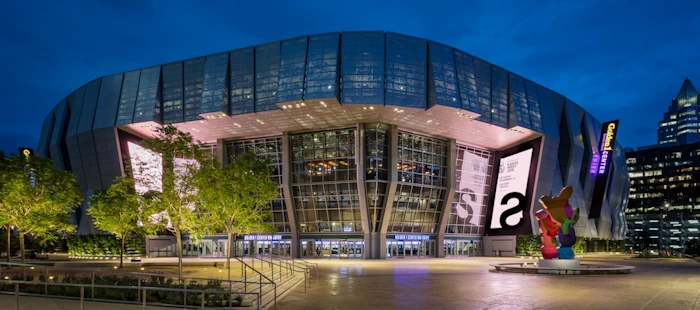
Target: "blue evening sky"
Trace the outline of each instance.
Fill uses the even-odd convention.
[[[619,141],[625,146],[633,147],[656,143],[656,125],[687,75],[700,87],[700,1],[621,1],[540,1],[522,0],[500,1],[280,1],[165,1],[110,0],[106,1],[0,0],[0,118],[0,150],[16,152],[17,146],[36,147],[43,119],[56,103],[80,86],[100,76],[301,35],[344,30],[387,30],[429,39],[453,46],[512,71],[563,94],[581,105],[602,121],[620,118]]]

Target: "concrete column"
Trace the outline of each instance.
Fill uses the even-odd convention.
[[[371,237],[371,228],[369,224],[369,216],[367,200],[367,196],[365,182],[366,178],[365,159],[366,158],[365,153],[364,124],[357,124],[355,134],[355,152],[356,174],[356,179],[360,201],[360,209],[364,240],[365,243],[364,258],[373,258],[372,251],[368,251],[367,248],[373,248],[373,241]]]
[[[216,155],[222,169],[229,163],[228,160],[228,155],[226,152],[225,141],[222,139],[218,139],[217,142],[217,151]]]
[[[284,198],[292,236],[290,248],[291,256],[299,258],[300,256],[300,244],[298,226],[296,219],[295,207],[293,202],[291,186],[292,180],[291,176],[292,164],[291,160],[292,148],[290,137],[288,131],[282,134],[282,185]]]
[[[385,198],[380,227],[378,235],[375,239],[377,244],[379,254],[378,258],[387,258],[386,247],[386,236],[388,229],[396,190],[398,182],[398,172],[397,168],[398,160],[397,156],[398,144],[398,126],[392,125],[389,131],[389,152],[388,157],[389,161],[388,172],[389,173],[387,191]]]
[[[456,181],[456,167],[457,149],[456,140],[450,138],[447,153],[447,169],[445,172],[446,179],[447,181],[445,195],[443,202],[441,217],[439,223],[436,241],[436,248],[437,257],[445,257],[444,245],[444,240],[446,228],[454,198],[455,192],[457,188]]]

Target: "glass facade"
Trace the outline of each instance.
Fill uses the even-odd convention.
[[[204,74],[205,57],[196,58],[184,61],[184,120],[189,121],[201,119],[198,112],[202,97]]]
[[[456,189],[445,233],[448,234],[459,234],[482,235],[484,231],[484,227],[486,211],[489,204],[489,189],[493,167],[493,158],[491,152],[485,151],[462,145],[457,145],[456,171],[455,175],[456,185]]]
[[[508,110],[509,110],[508,118],[509,123],[509,127],[520,126],[526,128],[532,128],[530,120],[530,112],[528,108],[528,99],[525,90],[525,82],[523,78],[517,75],[510,73],[509,75],[510,93]]]
[[[266,138],[238,141],[225,142],[226,152],[228,162],[232,162],[237,157],[249,154],[254,154],[259,158],[269,160],[273,170],[271,174],[271,179],[279,185],[278,190],[278,197],[270,201],[270,205],[273,215],[271,219],[271,223],[278,233],[290,233],[291,229],[282,187],[282,172],[284,168],[282,161],[282,137],[270,137]]]
[[[386,88],[385,101],[386,105],[390,105],[419,108],[425,108],[427,95],[426,90],[426,65],[427,41],[423,39],[392,33],[390,32],[386,34]]]
[[[492,67],[492,74],[491,119],[491,123],[498,126],[508,128],[508,73],[506,70],[493,66]]]
[[[285,102],[289,101],[302,100],[305,75],[308,40],[307,36],[287,40],[281,42],[281,49],[279,69],[279,83],[276,98],[276,102]]]
[[[229,63],[230,69],[230,113],[232,115],[251,113],[255,111],[254,104],[255,70],[254,63],[255,54],[253,47],[231,51]]]
[[[436,233],[444,203],[446,187],[447,153],[448,144],[446,140],[441,140],[406,132],[400,131],[398,135],[398,147],[397,151],[398,159],[397,167],[398,173],[398,185],[395,192],[391,217],[388,232]]]
[[[429,69],[430,77],[429,82],[432,86],[429,86],[429,106],[437,104],[459,108],[461,107],[460,100],[460,95],[458,90],[456,68],[455,67],[455,56],[451,47],[430,41],[429,43],[429,60],[430,64]]]
[[[562,183],[577,187],[576,200],[585,205],[590,177],[578,175],[589,167],[590,151],[595,135],[597,123],[576,104],[548,89],[454,48],[422,39],[379,31],[360,31],[303,36],[108,76],[91,81],[65,98],[51,113],[43,129],[38,154],[52,158],[57,166],[72,170],[86,195],[109,185],[116,175],[123,174],[118,141],[134,132],[143,132],[148,122],[172,124],[206,142],[225,141],[227,159],[250,151],[271,160],[276,171],[271,176],[280,186],[279,196],[271,202],[273,226],[301,252],[303,239],[306,251],[323,257],[337,255],[377,257],[375,237],[393,240],[387,250],[424,256],[438,255],[443,250],[437,239],[449,235],[457,250],[484,234],[483,221],[493,163],[491,154],[465,145],[479,145],[485,149],[502,149],[505,139],[487,136],[506,132],[504,128],[519,125],[558,139],[544,139],[535,197],[560,190]],[[624,165],[616,162],[612,171],[616,176],[606,197],[613,222],[603,218],[582,233],[587,237],[619,230],[620,217],[613,217],[626,206]],[[688,121],[669,120],[663,129],[670,135],[677,126],[692,136],[692,121],[697,119],[697,93],[688,81],[674,104]],[[79,212],[79,233],[93,233],[84,205]],[[277,104],[298,102],[306,100],[305,109],[280,109]],[[202,116],[229,114],[233,117],[214,121],[203,120]],[[465,116],[460,109],[480,114],[472,124]],[[493,124],[487,132],[475,130],[484,123]],[[520,133],[511,132],[506,135],[513,139]],[[391,106],[386,108],[351,104]],[[587,142],[580,143],[580,131]],[[282,175],[289,184],[281,184]]]
[[[477,90],[476,80],[474,66],[474,57],[458,50],[454,50],[454,58],[461,102],[461,108],[478,114],[483,114],[479,93]]]
[[[93,129],[106,128],[112,128],[115,124],[115,120],[119,103],[119,98],[122,86],[123,74],[120,73],[103,78],[102,81],[99,93],[99,97],[95,114],[95,118],[92,126]]]
[[[309,37],[308,52],[306,67],[306,75],[304,99],[310,99],[337,97],[338,89],[339,69],[339,55],[340,33],[332,33],[313,35]]]
[[[344,32],[342,37],[341,46],[341,71],[342,75],[341,84],[341,103],[384,104],[385,74],[385,36],[384,32],[378,31],[373,32]]]
[[[338,130],[292,135],[291,139],[292,151],[292,174],[293,178],[292,189],[298,224],[300,232],[362,232],[359,195],[357,185],[357,168],[355,160],[355,129]]]
[[[279,109],[276,104],[276,95],[278,87],[278,83],[280,63],[280,41],[257,46],[255,48],[255,65],[256,85],[255,92],[256,96],[255,101],[255,112],[264,111],[275,110]]]
[[[204,74],[204,78],[202,86],[202,98],[198,110],[198,114],[220,112],[226,114],[229,112],[228,74],[228,53],[219,53],[219,54],[207,56],[205,60]]]
[[[163,83],[162,87],[163,97],[163,123],[168,124],[182,122],[184,118],[183,109],[183,70],[184,66],[183,61],[169,64],[163,66]]]
[[[367,205],[368,206],[370,230],[373,232],[379,232],[380,228],[388,184],[389,170],[390,161],[389,160],[389,126],[382,124],[370,124],[365,126],[365,148],[366,152],[365,157]]]
[[[539,102],[539,97],[537,88],[537,84],[529,80],[525,80],[527,99],[528,103],[527,104],[529,111],[530,118],[531,124],[531,129],[538,132],[543,132],[542,117]]]
[[[119,106],[117,114],[116,125],[123,125],[132,123],[138,88],[140,77],[140,70],[132,71],[124,73],[124,78],[121,90],[121,95],[119,101]]]
[[[141,69],[141,74],[134,113],[133,122],[138,122],[153,121],[160,122],[161,97],[160,91],[162,88],[160,84],[161,80],[161,66]]]

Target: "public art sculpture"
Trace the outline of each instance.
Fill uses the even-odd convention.
[[[536,218],[538,219],[541,234],[541,238],[543,245],[540,250],[544,259],[551,259],[555,258],[564,259],[574,259],[574,254],[572,247],[576,241],[576,236],[574,227],[579,217],[579,208],[572,208],[568,201],[573,192],[573,188],[568,186],[563,188],[556,197],[542,196],[539,200],[544,209],[536,212]],[[556,237],[559,244],[559,248],[556,247],[552,240]]]

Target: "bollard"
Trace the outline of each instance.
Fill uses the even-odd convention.
[[[80,310],[84,310],[84,286],[80,286]]]
[[[137,292],[137,303],[141,298],[140,299],[141,293],[141,280],[142,279],[138,278],[138,282],[137,287],[138,287]]]
[[[18,310],[19,310],[19,284],[17,283],[15,283],[15,292],[16,302],[15,309]]]
[[[204,310],[205,300],[205,293],[203,292],[201,292],[201,309]]]
[[[48,272],[48,267],[45,267],[45,276],[44,280],[45,284],[45,296],[49,295],[48,294],[48,283],[49,279]]]
[[[95,272],[92,272],[92,276],[91,289],[91,292],[92,290],[91,297],[94,302],[94,293],[95,277]]]

